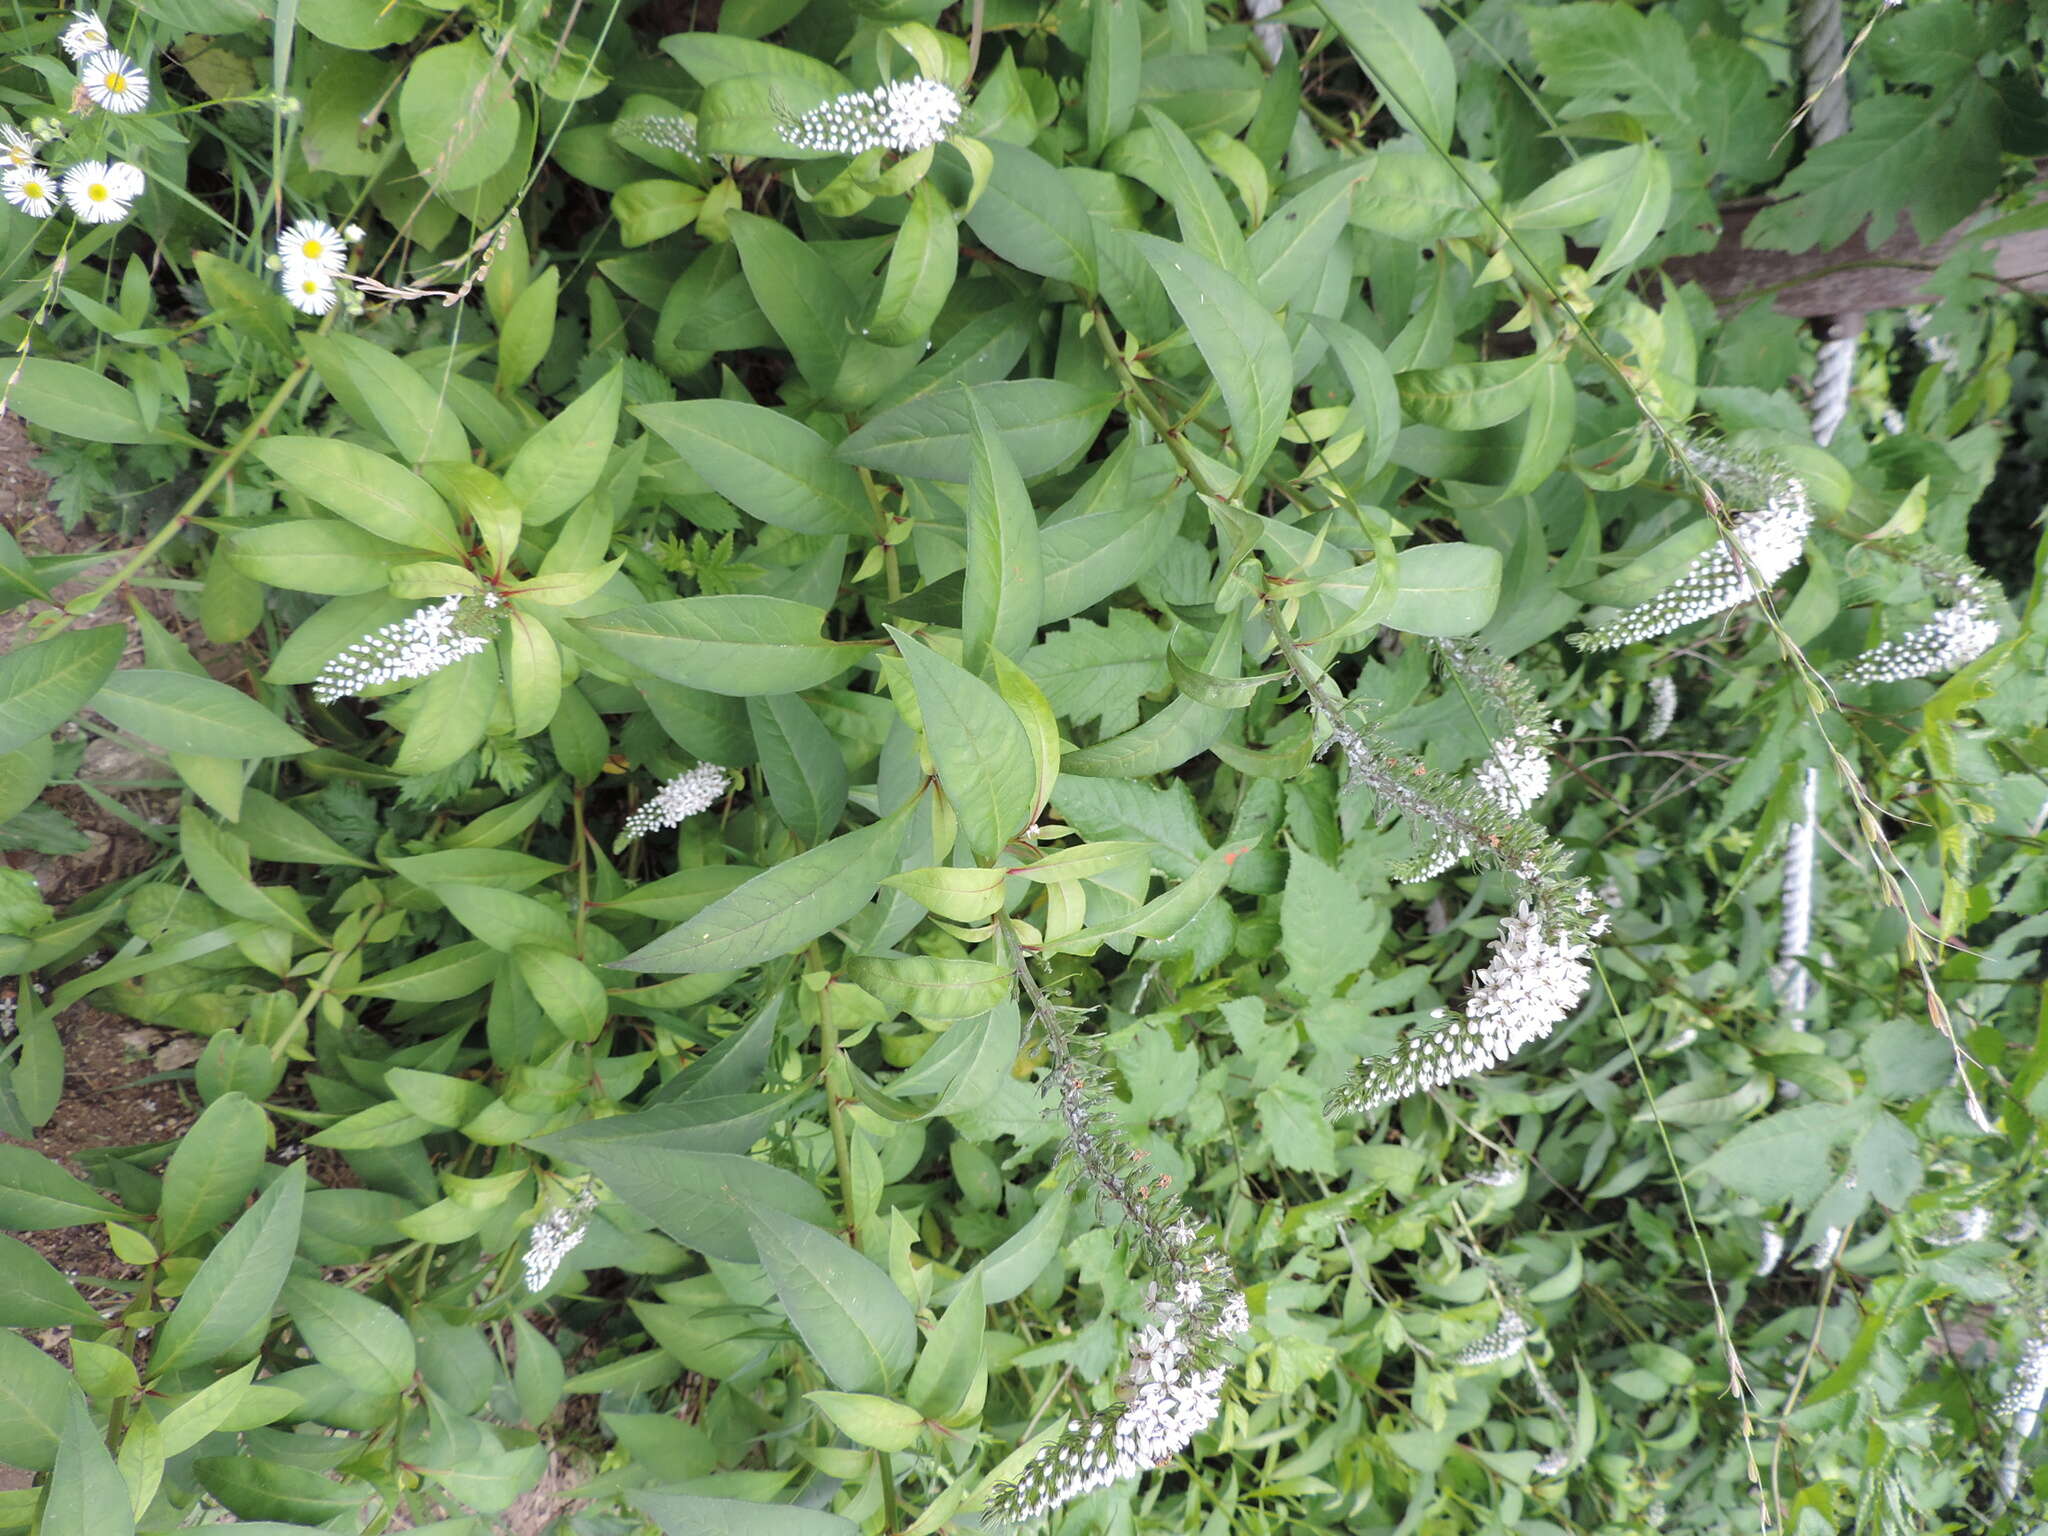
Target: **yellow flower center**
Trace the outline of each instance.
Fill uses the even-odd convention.
[[[307,278],[302,280],[302,291],[308,295],[314,295],[320,292],[320,285],[316,279]]]
[[[30,200],[42,200],[46,194],[42,183],[35,181],[24,182],[22,189],[25,197]]]
[[[118,73],[108,73],[105,77],[104,83],[107,90],[112,93],[119,94],[124,93],[128,88],[128,84],[124,76]]]
[[[87,196],[89,200],[96,202],[107,200],[111,195],[110,190],[104,183],[92,183],[87,188]]]
[[[324,254],[324,243],[317,239],[306,239],[302,245],[302,253],[308,260],[317,259]]]

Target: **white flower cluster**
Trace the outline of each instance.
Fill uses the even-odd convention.
[[[1550,787],[1551,769],[1542,734],[1518,731],[1492,744],[1487,758],[1473,773],[1474,784],[1491,802],[1510,815],[1524,816]],[[1432,879],[1470,855],[1473,849],[1469,840],[1445,836],[1412,875],[1415,880]]]
[[[1658,741],[1668,732],[1675,717],[1677,702],[1677,689],[1674,681],[1668,674],[1658,673],[1649,682],[1650,712],[1643,731],[1642,739],[1646,744]]]
[[[1364,1061],[1331,1097],[1327,1107],[1331,1114],[1370,1111],[1496,1065],[1528,1044],[1547,1035],[1576,1009],[1590,985],[1589,942],[1551,932],[1531,902],[1524,901],[1515,913],[1503,919],[1489,963],[1478,974],[1465,1011],[1440,1028],[1407,1038],[1392,1052]],[[1595,937],[1607,925],[1603,914],[1587,930]]]
[[[36,218],[47,218],[56,213],[60,200],[80,219],[88,223],[112,223],[126,217],[135,198],[146,188],[146,178],[138,168],[125,162],[84,161],[67,169],[60,178],[34,160],[36,141],[12,127],[0,128],[0,160],[6,167],[0,174],[0,194],[15,208]]]
[[[2048,1395],[2048,1327],[2038,1327],[2024,1345],[2012,1382],[1993,1410],[1998,1417],[2012,1421],[2016,1430],[2023,1437],[2031,1432]]]
[[[1726,538],[1695,559],[1672,585],[1646,602],[1624,612],[1597,629],[1574,636],[1574,643],[1587,650],[1604,650],[1663,635],[1685,625],[1731,609],[1774,584],[1798,562],[1814,517],[1802,482],[1786,476],[1776,482],[1762,506],[1735,519],[1731,535],[1748,562],[1737,559]]]
[[[1956,1246],[1983,1240],[1989,1234],[1992,1216],[1989,1209],[1981,1205],[1976,1205],[1958,1213],[1952,1213],[1942,1226],[1925,1233],[1923,1240],[1931,1246]]]
[[[541,1292],[550,1283],[564,1261],[581,1243],[587,1233],[590,1217],[599,1201],[594,1186],[587,1184],[576,1193],[569,1205],[552,1210],[545,1219],[531,1230],[524,1260],[524,1277],[528,1291]]]
[[[1152,1318],[1133,1343],[1130,1362],[1118,1385],[1127,1402],[1116,1409],[1068,1424],[1059,1441],[1037,1454],[1013,1483],[998,1490],[985,1513],[990,1519],[1012,1524],[1037,1519],[1077,1497],[1134,1476],[1181,1453],[1220,1411],[1224,1367],[1200,1367],[1197,1357],[1208,1347],[1249,1330],[1249,1313],[1242,1294],[1214,1283],[1225,1271],[1213,1252],[1195,1272],[1181,1276],[1169,1297],[1152,1284],[1146,1295]]]
[[[618,839],[620,846],[650,833],[674,827],[715,805],[726,792],[730,781],[725,769],[713,763],[703,763],[668,780],[657,793],[629,816]]]
[[[450,595],[437,604],[422,607],[406,619],[386,624],[348,647],[325,665],[312,686],[316,701],[327,704],[378,685],[427,677],[487,647],[496,625],[497,595],[486,593],[479,599],[460,594]]]
[[[784,127],[784,136],[796,149],[833,154],[856,155],[877,147],[910,153],[934,147],[945,140],[962,114],[961,96],[943,83],[923,76],[905,81],[892,81],[865,92],[853,92],[825,102]]]
[[[1928,623],[1866,651],[1837,678],[1841,685],[1877,684],[1945,674],[1966,664],[1987,651],[1999,638],[2000,625],[1987,614],[1981,602],[1973,597],[1939,611]]]
[[[613,130],[615,137],[627,140],[636,140],[652,147],[695,158],[700,151],[695,119],[683,116],[648,116],[623,120]]]
[[[1512,1358],[1519,1354],[1530,1336],[1530,1330],[1524,1318],[1516,1311],[1509,1309],[1504,1311],[1499,1323],[1486,1335],[1451,1356],[1448,1363],[1462,1367],[1480,1367]]]
[[[280,265],[280,288],[293,307],[304,313],[319,316],[331,312],[337,301],[337,282],[347,263],[350,240],[342,232],[321,220],[305,219],[294,222],[278,236],[276,250]],[[361,231],[351,227],[350,234],[360,239]]]

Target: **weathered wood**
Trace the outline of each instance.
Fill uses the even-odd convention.
[[[1724,308],[1734,308],[1767,295],[1777,310],[1790,315],[1816,317],[1938,302],[1922,284],[1966,236],[1961,227],[1929,245],[1919,240],[1909,219],[1873,252],[1861,231],[1843,246],[1798,254],[1744,248],[1743,235],[1765,200],[1748,200],[1723,207],[1723,230],[1719,244],[1712,252],[1668,260],[1662,268],[1676,280],[1697,282]],[[1995,274],[2014,290],[2048,294],[2048,229],[2007,236],[1992,243]]]

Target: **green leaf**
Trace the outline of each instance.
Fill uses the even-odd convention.
[[[1345,981],[1372,963],[1389,928],[1390,913],[1384,904],[1362,898],[1353,881],[1299,849],[1292,852],[1280,910],[1281,952],[1288,965],[1287,985],[1304,999],[1315,1000],[1332,996]]]
[[[985,188],[966,216],[976,238],[1005,261],[1028,272],[1067,283],[1091,293],[1096,285],[1096,257],[1093,227],[1088,210],[1073,187],[1049,161],[1027,148],[999,141],[988,143],[994,164]]]
[[[251,878],[248,845],[209,819],[197,806],[188,803],[179,814],[179,849],[193,880],[211,901],[236,915],[266,927],[286,929],[317,943],[321,936],[308,920],[297,892],[288,887],[258,887]]]
[[[1138,778],[1169,771],[1218,741],[1233,719],[1234,711],[1213,707],[1183,693],[1139,725],[1091,746],[1064,754],[1061,763],[1063,774]],[[1198,670],[1215,679],[1232,679],[1240,674],[1243,655],[1241,614],[1233,610],[1211,639]]]
[[[806,1400],[818,1407],[836,1428],[856,1444],[885,1452],[902,1451],[914,1444],[924,1430],[924,1417],[918,1410],[900,1402],[873,1394],[814,1390],[804,1394]]]
[[[1027,1222],[971,1270],[945,1297],[948,1302],[978,1280],[987,1306],[1001,1306],[1027,1290],[1059,1252],[1064,1239],[1072,1197],[1065,1186],[1050,1195]]]
[[[303,1161],[291,1164],[247,1210],[201,1264],[156,1335],[149,1367],[154,1380],[179,1367],[203,1365],[231,1353],[252,1354],[268,1332],[270,1312],[289,1271],[298,1238],[307,1175]]]
[[[253,856],[264,861],[374,868],[368,861],[355,857],[300,813],[259,790],[244,788],[239,817],[235,819],[235,832],[247,843]]]
[[[247,1196],[256,1184],[269,1144],[269,1121],[263,1110],[241,1094],[230,1092],[211,1102],[175,1147],[164,1172],[158,1226],[152,1234],[161,1253],[174,1254],[242,1210]]]
[[[1036,789],[1036,772],[1029,741],[1019,718],[996,690],[901,631],[887,627],[908,669],[935,771],[971,848],[982,860],[994,859],[1009,839],[1021,832],[1031,817]]]
[[[319,519],[300,519],[236,531],[222,547],[230,564],[247,578],[283,590],[343,597],[384,591],[394,566],[414,560],[415,552],[346,523]]]
[[[499,638],[505,695],[511,707],[513,737],[523,739],[545,730],[555,718],[563,696],[563,669],[560,649],[550,632],[531,613],[513,609]]]
[[[1289,413],[1293,384],[1292,353],[1279,323],[1244,282],[1190,248],[1147,235],[1127,234],[1158,278],[1223,395],[1232,425],[1242,479],[1248,483],[1258,474],[1277,441]]]
[[[668,681],[727,696],[791,693],[827,682],[868,655],[870,643],[840,643],[823,638],[824,610],[778,597],[733,594],[694,597],[618,609],[593,619],[574,621],[576,626],[625,662]]]
[[[116,671],[93,698],[89,706],[120,727],[167,751],[203,756],[255,758],[291,755],[312,750],[312,744],[245,693],[208,677],[193,676],[184,672],[139,668]]]
[[[979,1108],[995,1096],[1016,1065],[1022,1036],[1021,1016],[1015,1002],[1007,999],[983,1016],[950,1027],[936,1046],[927,1051],[913,1068],[894,1079],[889,1086],[892,1096],[933,1093],[933,1101],[920,1113],[919,1118],[961,1114]]]
[[[1185,247],[1241,280],[1250,280],[1245,238],[1204,156],[1182,128],[1156,107],[1146,103],[1142,108],[1148,126],[1131,133],[1112,146],[1104,168],[1145,183],[1174,213]]]
[[[473,1118],[491,1102],[493,1095],[487,1084],[471,1079],[406,1067],[390,1067],[385,1072],[384,1085],[400,1108],[430,1125],[448,1128],[458,1127]],[[389,1106],[373,1105],[371,1109],[389,1112]]]
[[[12,753],[31,746],[74,715],[99,690],[114,671],[125,644],[126,628],[118,624],[68,631],[28,644],[15,643],[0,659],[0,752]]]
[[[0,1328],[34,1329],[61,1325],[101,1326],[102,1318],[49,1262],[24,1242],[0,1234]]]
[[[923,1342],[904,1395],[929,1418],[942,1421],[953,1418],[966,1405],[978,1374],[984,1369],[986,1310],[982,1276],[979,1270],[971,1272],[956,1291],[938,1323]]]
[[[967,561],[963,608],[964,660],[967,671],[979,673],[989,649],[1019,659],[1037,634],[1043,600],[1043,570],[1036,513],[1017,467],[970,391],[967,400],[974,461],[965,508],[967,527]]]
[[[160,441],[160,433],[145,421],[134,393],[102,373],[77,364],[38,357],[18,358],[10,367],[11,384],[7,393],[7,405],[29,422],[49,431],[91,442],[118,444],[140,444]]]
[[[776,812],[802,842],[810,846],[824,842],[838,826],[847,803],[848,775],[838,742],[800,695],[789,693],[748,699],[748,720],[760,757],[760,764]]]
[[[811,1354],[835,1386],[847,1392],[886,1392],[911,1366],[918,1339],[914,1311],[884,1270],[830,1233],[779,1211],[757,1212],[750,1226],[759,1258],[787,1314]]]
[[[527,525],[547,525],[566,513],[594,490],[605,473],[617,433],[624,383],[624,367],[616,365],[520,446],[503,473],[506,489],[521,508]]]
[[[359,1511],[374,1497],[369,1484],[353,1479],[338,1484],[311,1467],[285,1464],[245,1455],[196,1458],[191,1472],[207,1493],[237,1516],[253,1536],[282,1536],[320,1526],[344,1513]],[[291,1522],[264,1529],[262,1522]]]
[[[668,1536],[857,1536],[862,1527],[845,1517],[825,1511],[739,1499],[718,1498],[642,1489],[625,1492],[624,1500],[647,1515]]]
[[[1587,0],[1567,5],[1518,7],[1547,90],[1568,95],[1601,98],[1621,97],[1654,133],[1677,132],[1694,119],[1694,94],[1699,83],[1692,53],[1680,22],[1667,12],[1640,12]]]
[[[283,1298],[288,1314],[317,1361],[345,1375],[358,1390],[381,1396],[394,1395],[411,1387],[415,1364],[415,1340],[405,1321],[388,1308],[356,1292],[307,1278],[293,1278],[283,1286]]]
[[[1649,151],[1638,161],[1614,211],[1597,233],[1600,254],[1586,274],[1588,283],[1628,267],[1663,230],[1673,201],[1672,162],[1661,152]]]
[[[0,1228],[12,1231],[40,1231],[91,1224],[112,1217],[127,1217],[126,1213],[31,1148],[0,1144]]]
[[[1400,552],[1399,564],[1400,591],[1382,622],[1392,628],[1423,635],[1452,636],[1473,634],[1490,622],[1499,599],[1502,565],[1500,551],[1489,546],[1453,542],[1440,544],[1414,544]]]
[[[1410,131],[1419,133],[1438,150],[1450,149],[1455,125],[1456,69],[1448,47],[1431,19],[1414,0],[1316,0],[1366,71],[1397,120]]]
[[[230,1374],[211,1383],[177,1403],[164,1416],[161,1424],[162,1450],[167,1457],[177,1455],[197,1444],[227,1421],[250,1392],[255,1372],[261,1362],[252,1359]]]
[[[1116,397],[1112,394],[1056,379],[1034,378],[972,385],[975,400],[1026,481],[1047,473],[1084,452],[1095,439]],[[877,415],[836,449],[839,458],[890,474],[963,484],[971,481],[974,466],[972,428],[965,385],[953,385],[918,396]]]
[[[415,1003],[442,1002],[464,997],[491,983],[501,971],[500,960],[492,948],[476,940],[433,951],[348,989],[348,994]]]
[[[560,278],[558,270],[550,265],[531,281],[506,314],[499,331],[495,387],[501,396],[522,387],[546,356],[555,334]]]
[[[928,180],[914,188],[907,213],[894,237],[882,281],[861,330],[875,343],[893,346],[924,340],[954,287],[959,265],[958,221],[951,208]]]
[[[1334,1174],[1337,1170],[1335,1129],[1323,1111],[1322,1097],[1297,1071],[1287,1070],[1254,1097],[1260,1128],[1278,1167],[1304,1173]]]
[[[847,975],[859,986],[887,1005],[921,1019],[944,1022],[970,1019],[985,1014],[1011,996],[1016,980],[1009,966],[963,958],[920,956],[855,956],[847,964]]]
[[[569,1039],[586,1042],[597,1039],[610,1012],[603,985],[584,962],[555,950],[535,945],[521,945],[512,952],[519,975],[551,1022]]]
[[[637,406],[632,411],[714,490],[748,514],[774,526],[812,534],[872,534],[876,519],[856,471],[835,457],[832,445],[810,427],[786,414],[748,403],[717,398]]]
[[[460,423],[437,389],[404,361],[366,339],[343,332],[324,334],[306,333],[300,344],[334,399],[360,424],[382,433],[403,460],[415,466],[434,461],[468,461],[469,445]]]
[[[1007,876],[1003,870],[982,868],[927,867],[890,876],[882,884],[905,892],[938,916],[957,923],[979,923],[1001,909]]]
[[[52,777],[52,744],[48,735],[35,737],[17,749],[0,754],[0,824],[5,822],[35,803]],[[0,720],[5,720],[4,706],[0,706]]]
[[[818,395],[836,404],[845,404],[835,393],[857,339],[856,306],[846,283],[818,251],[780,223],[751,214],[733,214],[727,221],[750,291],[806,382]]]
[[[82,1406],[84,1400],[67,1371],[51,1356],[11,1331],[0,1330],[0,1463],[36,1472],[48,1472],[54,1465],[74,1404]],[[120,1504],[127,1509],[125,1493]]]
[[[446,193],[477,186],[507,162],[519,140],[519,114],[510,83],[478,36],[428,49],[412,60],[398,96],[397,120],[408,153],[433,192]]]
[[[279,437],[261,440],[255,455],[292,490],[377,537],[407,547],[459,558],[465,552],[446,504],[422,478],[387,457],[355,444],[329,438]]]
[[[893,872],[909,819],[909,805],[880,822],[842,835],[762,872],[676,928],[615,964],[640,971],[685,973],[736,970],[792,952],[850,919],[875,895],[884,876]]]
[[[1472,431],[1495,426],[1514,418],[1528,408],[1539,373],[1548,360],[1546,354],[1536,353],[1523,357],[1498,361],[1455,364],[1437,368],[1410,370],[1396,376],[1401,405],[1412,419],[1449,430]]]
[[[1058,716],[1076,725],[1093,724],[1107,737],[1137,725],[1141,698],[1168,685],[1167,635],[1135,609],[1110,608],[1101,623],[1079,618],[1032,648],[1022,659],[1026,670],[1043,691]]]
[[[1644,144],[1629,144],[1621,148],[1595,153],[1576,160],[1515,202],[1509,211],[1509,222],[1519,230],[1561,230],[1583,227],[1608,216],[1624,195],[1639,160],[1657,152]]]
[[[836,1218],[830,1205],[811,1184],[784,1170],[743,1156],[588,1135],[584,1126],[539,1137],[531,1144],[550,1155],[584,1165],[600,1177],[613,1194],[680,1244],[713,1258],[752,1263],[758,1258],[749,1220],[764,1210],[778,1211],[799,1224],[830,1225]]]
[[[1862,1111],[1856,1106],[1818,1103],[1781,1110],[1747,1126],[1727,1139],[1694,1170],[1697,1175],[1718,1180],[1740,1193],[1759,1200],[1807,1202],[1819,1197],[1834,1177],[1828,1153],[1854,1133],[1862,1122]]]

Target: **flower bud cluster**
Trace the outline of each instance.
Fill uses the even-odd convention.
[[[1660,636],[1693,622],[1733,608],[1775,584],[1798,562],[1814,517],[1803,484],[1794,477],[1781,477],[1772,484],[1763,505],[1736,518],[1728,535],[1689,564],[1677,581],[1649,601],[1627,610],[1596,629],[1573,636],[1573,642],[1584,650],[1605,650]],[[1740,548],[1742,559],[1730,547],[1731,542]]]
[[[1486,1335],[1451,1356],[1448,1363],[1462,1367],[1480,1367],[1513,1358],[1521,1353],[1530,1335],[1529,1326],[1520,1313],[1512,1309],[1506,1309],[1497,1325]]]
[[[639,142],[654,148],[692,157],[699,155],[699,139],[694,119],[682,116],[658,115],[625,119],[615,126],[613,133],[619,139]]]
[[[1445,1026],[1407,1038],[1392,1052],[1363,1061],[1329,1099],[1328,1113],[1367,1112],[1499,1064],[1529,1043],[1546,1036],[1578,1007],[1590,984],[1589,941],[1606,927],[1605,915],[1590,921],[1578,935],[1549,920],[1528,900],[1503,921],[1488,964],[1478,974],[1463,1016],[1451,1015]]]
[[[1938,611],[1928,623],[1864,652],[1837,678],[1840,684],[1850,686],[1902,681],[1913,678],[1938,676],[1956,670],[1987,651],[1999,638],[2000,625],[1986,612],[1981,600],[1970,598]]]
[[[524,1260],[524,1278],[528,1291],[539,1293],[550,1283],[567,1257],[580,1245],[587,1233],[590,1218],[599,1200],[594,1185],[586,1184],[574,1196],[568,1205],[557,1208],[531,1230]]]
[[[657,793],[629,816],[620,834],[620,846],[653,832],[669,829],[717,804],[728,790],[730,779],[725,769],[715,764],[703,763],[668,780]]]
[[[386,683],[422,679],[486,648],[496,628],[499,597],[489,593],[479,596],[456,594],[418,610],[407,619],[387,624],[352,644],[326,664],[312,686],[316,701],[326,704]]]
[[[908,154],[933,147],[945,140],[961,116],[963,105],[960,95],[939,81],[919,77],[904,81],[891,81],[866,92],[853,92],[825,102],[785,126],[784,136],[795,149],[854,156],[878,147]]]
[[[1645,744],[1656,742],[1668,733],[1675,717],[1677,702],[1677,690],[1674,680],[1667,674],[1660,672],[1651,679],[1648,685],[1650,700],[1650,711],[1643,730],[1642,739]]]
[[[997,1488],[984,1514],[990,1520],[1014,1524],[1036,1519],[1078,1497],[1153,1468],[1183,1451],[1220,1411],[1224,1366],[1209,1363],[1218,1344],[1249,1329],[1249,1315],[1243,1295],[1232,1287],[1228,1268],[1212,1249],[1191,1256],[1168,1291],[1154,1283],[1147,1286],[1148,1324],[1138,1333],[1117,1389],[1124,1400],[1117,1408],[1069,1422],[1059,1440],[1038,1453],[1013,1482]]]

